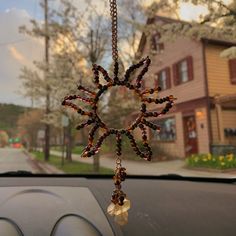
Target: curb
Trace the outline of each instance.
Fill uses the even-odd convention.
[[[32,155],[32,154],[28,152],[28,151],[24,149],[23,151],[28,157],[31,165],[32,165],[37,168],[36,169],[40,170],[39,174],[40,173],[43,173],[41,172],[48,174],[63,174],[66,172],[64,172],[61,170],[60,170],[52,165],[49,164],[41,161],[36,160]]]
[[[235,174],[236,170],[236,168],[220,169],[216,169],[204,167],[194,167],[196,168],[192,167],[184,166],[183,168],[190,170],[197,171],[207,172],[216,173],[234,174]]]

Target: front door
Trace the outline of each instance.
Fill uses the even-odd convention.
[[[190,156],[191,154],[198,153],[198,143],[197,136],[196,123],[195,116],[193,115],[188,115],[190,116],[183,117],[184,132],[185,146],[185,151],[186,157]]]

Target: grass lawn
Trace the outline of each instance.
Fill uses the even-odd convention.
[[[93,166],[92,164],[82,163],[77,161],[69,162],[65,161],[63,166],[61,166],[61,157],[60,157],[52,155],[51,154],[49,162],[47,162],[47,163],[52,165],[68,174],[95,174],[95,172],[93,170]],[[36,151],[32,152],[32,153],[36,160],[44,162],[44,157],[42,152]],[[113,170],[108,168],[100,167],[99,175],[100,174],[114,174],[114,172]]]
[[[77,146],[73,148],[72,151],[73,154],[81,154],[85,147],[83,146]]]
[[[83,146],[77,146],[73,148],[72,151],[73,154],[81,154],[83,150],[85,147]],[[52,147],[52,150],[58,151],[62,151],[62,146],[54,146],[56,147]]]

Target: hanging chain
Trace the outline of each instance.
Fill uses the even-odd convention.
[[[119,156],[116,158],[116,169],[123,167],[121,165],[121,160]]]
[[[110,12],[112,23],[112,56],[114,63],[118,63],[118,57],[117,40],[117,7],[116,0],[109,0],[110,4]]]

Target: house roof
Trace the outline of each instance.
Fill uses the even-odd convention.
[[[218,45],[227,46],[236,46],[236,42],[223,40],[224,39],[220,40],[222,39],[217,39],[202,37],[204,38],[201,38],[204,43],[214,44]]]
[[[212,37],[202,37],[201,39],[203,43],[210,44],[215,44],[225,46],[234,46],[236,45],[236,41],[229,41],[217,38],[218,39],[216,39]],[[185,21],[177,19],[170,18],[162,16],[157,15],[157,16],[150,18],[148,18],[146,24],[151,24],[158,20],[168,24],[171,23],[177,23],[190,24],[190,22]],[[138,52],[141,52],[142,54],[145,45],[146,43],[146,37],[145,33],[142,33],[142,35],[139,44],[138,48]]]

